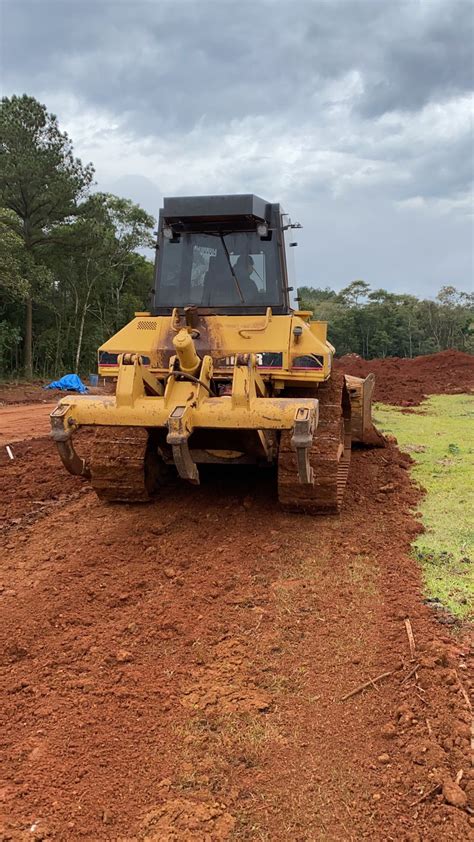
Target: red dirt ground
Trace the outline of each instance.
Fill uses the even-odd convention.
[[[408,550],[421,525],[413,512],[419,496],[409,479],[409,459],[391,445],[385,450],[355,450],[345,510],[339,518],[289,515],[277,509],[274,474],[249,470],[209,471],[198,488],[176,483],[149,506],[99,504],[86,482],[65,474],[48,438],[17,444],[13,463],[0,451],[2,548],[0,559],[2,720],[0,727],[3,779],[0,785],[0,840],[108,840],[162,842],[224,840],[312,840],[335,842],[364,839],[421,842],[467,839],[474,835],[474,777],[469,758],[474,659],[462,628],[449,633],[422,602],[419,571]],[[385,671],[391,673],[348,699],[342,697]],[[416,652],[410,651],[405,624],[410,618]],[[77,448],[86,452],[91,434],[83,431]],[[459,789],[450,784],[462,769]]]
[[[448,350],[440,353],[412,358],[392,358],[365,360],[356,354],[350,354],[337,359],[335,363],[336,368],[354,376],[364,377],[372,371],[376,377],[375,400],[386,403],[405,406],[418,405],[425,396],[432,394],[448,394],[468,392],[474,390],[474,356],[463,352]]]
[[[420,600],[418,571],[407,553],[409,540],[420,527],[407,508],[417,500],[398,450],[357,451],[346,510],[340,519],[289,516],[277,511],[271,479],[239,474],[236,487],[228,475],[197,489],[176,487],[151,507],[99,506],[85,484],[60,472],[48,440],[26,446],[29,481],[19,485],[14,463],[6,466],[7,491],[19,496],[26,519],[7,521],[2,567],[5,718],[2,728],[5,820],[3,839],[359,839],[460,839],[468,833],[468,815],[437,796],[418,805],[413,803],[445,776],[464,770],[463,787],[469,783],[469,715],[457,677],[470,689],[465,648],[445,635]],[[413,667],[404,626],[404,617],[412,619],[419,675],[402,683]],[[342,695],[385,670],[395,670],[385,681],[342,703]],[[30,491],[52,507],[35,508]]]
[[[43,404],[39,403],[27,404],[23,403],[18,405],[12,405],[0,406],[0,447],[19,441],[48,435],[51,428],[49,415],[55,404]]]
[[[41,381],[26,383],[21,381],[17,383],[0,384],[0,405],[7,405],[25,403],[53,403],[66,393],[56,390],[44,390],[45,381]]]
[[[20,382],[14,383],[0,384],[0,407],[17,404],[34,403],[55,404],[63,395],[73,394],[71,391],[65,392],[58,390],[45,390],[44,386],[50,381]],[[114,388],[112,383],[105,382],[105,386],[102,381],[98,387],[92,387],[86,383],[89,393],[94,394],[110,393]]]

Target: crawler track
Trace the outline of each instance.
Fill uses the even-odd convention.
[[[152,497],[158,483],[159,461],[156,451],[152,446],[151,439],[147,430],[139,427],[108,426],[96,428],[90,461],[91,483],[100,500],[114,502],[146,502]]]
[[[280,502],[286,510],[316,514],[325,514],[338,513],[341,509],[350,466],[351,450],[350,403],[343,375],[336,372],[328,381],[317,388],[304,393],[304,397],[317,397],[319,401],[319,422],[310,455],[310,462],[314,472],[314,485],[303,485],[298,482],[296,456],[291,447],[291,432],[286,432],[281,436],[278,466],[278,493]],[[301,389],[298,394],[303,397]]]

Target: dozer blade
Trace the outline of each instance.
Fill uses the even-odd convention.
[[[351,405],[351,422],[352,440],[366,445],[382,447],[385,446],[385,440],[383,436],[375,427],[372,420],[372,396],[375,383],[375,375],[369,374],[365,379],[356,377],[349,375],[345,375],[346,385],[349,393]]]

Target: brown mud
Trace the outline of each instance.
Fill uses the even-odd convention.
[[[390,358],[366,360],[354,353],[336,359],[335,368],[353,376],[365,377],[372,372],[376,377],[374,399],[380,402],[404,406],[419,405],[426,396],[433,394],[451,394],[471,392],[474,388],[474,356],[460,351],[449,350],[435,354],[410,358]]]
[[[354,450],[343,514],[324,517],[284,514],[277,506],[275,473],[240,469],[207,470],[200,488],[174,483],[150,506],[100,504],[86,481],[65,474],[49,438],[16,444],[13,463],[0,453],[3,494],[0,499],[1,723],[0,840],[109,840],[161,842],[224,840],[335,840],[402,840],[409,842],[468,839],[473,835],[474,778],[470,762],[472,670],[474,661],[465,629],[446,630],[423,602],[419,570],[408,549],[421,527],[414,513],[419,496],[409,477],[410,460],[391,445],[386,450]],[[90,433],[82,432],[77,449],[85,453],[90,445]],[[381,679],[345,699],[348,694],[380,675]],[[414,652],[407,636],[406,618],[414,634]]]

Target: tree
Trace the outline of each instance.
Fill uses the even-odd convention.
[[[80,216],[65,230],[61,250],[66,259],[65,275],[75,304],[75,321],[78,325],[74,366],[74,371],[79,372],[87,316],[92,313],[95,319],[104,325],[104,319],[109,320],[109,313],[113,312],[111,333],[118,329],[121,319],[121,299],[131,268],[137,266],[136,249],[153,245],[152,232],[156,220],[141,208],[129,200],[104,193],[96,193],[83,203]]]
[[[23,265],[25,253],[24,244],[22,238],[7,226],[1,220],[9,214],[13,218],[14,214],[6,209],[0,209],[0,288],[4,295],[14,299],[21,300],[26,299],[28,291],[28,283],[24,276]]]
[[[300,300],[300,305],[301,309],[309,309],[314,310],[323,302],[336,300],[338,297],[336,292],[327,287],[323,289],[319,288],[314,289],[309,287],[304,286],[299,288],[298,293]]]
[[[56,116],[47,112],[46,108],[34,98],[26,95],[2,98],[0,114],[0,204],[10,212],[0,217],[1,222],[22,240],[30,259],[30,272],[26,297],[24,366],[26,376],[32,377],[33,306],[45,277],[41,269],[41,250],[51,242],[60,240],[62,225],[78,212],[78,202],[86,196],[92,181],[94,171],[91,164],[84,166],[78,158],[74,157],[72,143],[67,134],[60,131]]]
[[[328,337],[340,355],[355,352],[366,358],[390,356],[410,356],[431,353],[450,348],[472,351],[474,343],[474,296],[460,291],[452,286],[443,287],[435,300],[421,301],[414,296],[393,294],[382,288],[371,291],[370,286],[362,281],[355,281],[337,294],[332,291],[305,287],[300,290],[304,305],[315,312],[313,317],[328,321]]]
[[[340,292],[340,298],[349,306],[359,306],[359,305],[363,299],[367,298],[370,291],[370,285],[362,280],[355,280]]]

